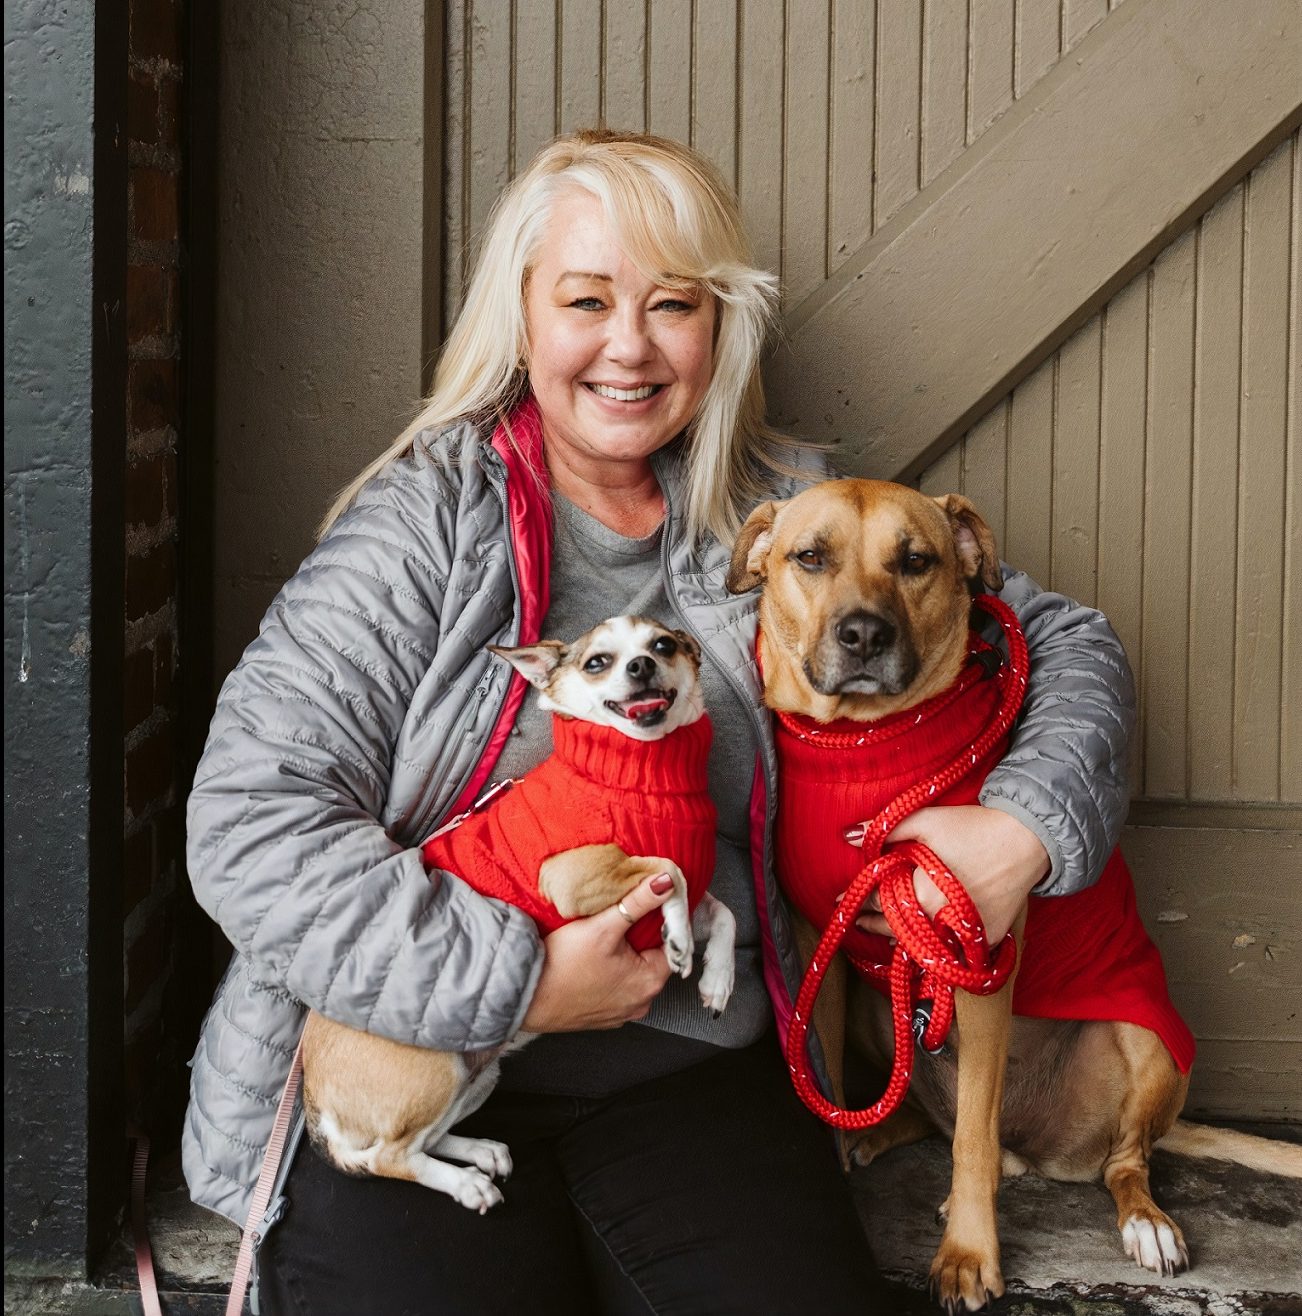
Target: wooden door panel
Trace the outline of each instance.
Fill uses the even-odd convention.
[[[1202,1115],[1294,1119],[1302,1117],[1302,947],[1302,810],[1244,811],[1186,808],[1145,811],[1141,805],[1121,844],[1133,870],[1143,918],[1162,954],[1173,999],[1197,1037],[1199,1052],[1190,1089],[1189,1110]]]

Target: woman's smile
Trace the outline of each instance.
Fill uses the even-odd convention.
[[[697,412],[712,379],[716,310],[713,298],[701,289],[657,284],[634,265],[619,246],[597,197],[576,189],[558,198],[531,270],[526,291],[530,384],[540,410],[549,465],[602,487],[648,476],[649,456],[682,432]]]

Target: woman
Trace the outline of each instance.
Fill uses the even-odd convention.
[[[793,1098],[773,1033],[770,1001],[786,1012],[801,969],[770,865],[773,752],[754,667],[755,598],[726,596],[727,543],[757,498],[784,494],[813,462],[765,429],[757,360],[774,305],[774,280],[751,267],[734,200],[710,167],[687,148],[649,137],[590,132],[548,146],[501,198],[425,413],[339,500],[319,545],[274,602],[255,641],[224,687],[190,803],[190,869],[198,896],[237,948],[196,1055],[184,1161],[195,1199],[241,1222],[305,1007],[403,1042],[467,1051],[496,1046],[522,1027],[545,1035],[507,1061],[498,1091],[463,1128],[508,1142],[516,1165],[502,1205],[482,1218],[419,1186],[336,1175],[304,1145],[293,1159],[259,1263],[264,1312],[872,1311],[873,1269],[828,1136]],[[518,774],[548,752],[549,725],[483,645],[576,634],[607,615],[636,610],[686,626],[704,645],[704,693],[717,731],[709,775],[721,823],[713,891],[738,917],[738,987],[726,1013],[712,1020],[656,952],[632,952],[618,910],[574,922],[540,941],[530,921],[443,873],[424,873],[416,845],[494,779]],[[1062,892],[1088,883],[1110,851],[1124,811],[1126,660],[1103,619],[1014,575],[1004,588],[1030,637],[1036,670],[1021,731],[978,808],[930,811],[909,821],[969,884],[992,935],[1000,935],[1030,888]],[[1044,754],[1073,764],[1081,785],[1065,804],[1039,787],[1036,763]],[[635,919],[665,899],[649,882],[624,901]],[[758,899],[750,853],[753,830],[763,847]]]

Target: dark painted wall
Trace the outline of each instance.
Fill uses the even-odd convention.
[[[122,468],[124,414],[125,144],[126,25],[114,6],[95,6],[7,0],[5,15],[5,753],[5,1243],[7,1268],[82,1273],[112,1228],[122,1186],[121,1046],[122,1032],[121,834]]]

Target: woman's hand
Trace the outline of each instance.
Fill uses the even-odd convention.
[[[984,924],[990,946],[997,946],[1013,923],[1032,888],[1050,869],[1049,855],[1036,835],[1012,815],[980,805],[925,807],[908,816],[885,838],[888,844],[914,839],[928,846],[947,865],[973,898]],[[947,899],[921,869],[914,869],[915,892],[925,912],[932,918]],[[874,895],[855,923],[863,930],[888,936],[892,934]],[[862,829],[856,839],[847,834],[851,844],[862,845]]]
[[[674,888],[669,874],[660,874],[643,881],[623,898],[624,915],[618,905],[592,916],[573,920],[546,936],[544,966],[522,1026],[527,1033],[562,1032],[615,1028],[629,1021],[643,1018],[670,975],[670,967],[661,948],[638,952],[625,939],[631,925],[663,904]]]

